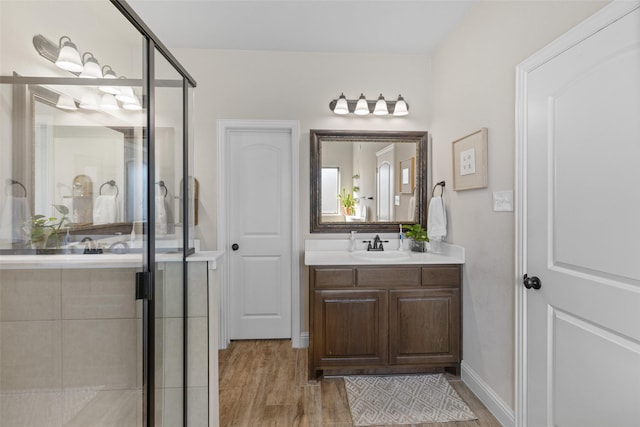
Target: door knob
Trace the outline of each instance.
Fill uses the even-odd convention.
[[[233,243],[231,247],[233,251],[237,251],[239,249],[239,245],[237,243]]]
[[[527,274],[525,274],[523,278],[523,285],[528,289],[533,289],[537,290],[541,288],[541,282],[539,278],[535,276],[529,278]]]

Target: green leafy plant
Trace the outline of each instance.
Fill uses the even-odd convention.
[[[423,241],[425,242],[429,242],[429,239],[427,235],[427,231],[423,228],[421,224],[414,224],[412,225],[404,225],[403,228],[405,231],[405,236],[410,239],[417,242]]]
[[[356,200],[351,193],[347,193],[345,188],[343,188],[341,193],[337,196],[341,204],[344,209],[346,215],[351,216],[355,216],[355,210]]]
[[[59,246],[60,240],[61,229],[64,224],[68,222],[68,217],[69,209],[63,205],[53,205],[56,210],[64,216],[58,221],[58,219],[54,217],[47,217],[44,215],[39,214],[33,216],[29,222],[24,225],[24,231],[28,234],[32,245],[40,248],[44,248],[49,238],[54,233],[56,237],[56,245]]]
[[[33,243],[41,242],[46,241],[51,234],[55,231],[55,227],[53,226],[51,222],[56,220],[56,218],[48,218],[44,215],[34,215],[29,222],[25,224],[24,230],[29,234],[30,240]]]
[[[63,205],[55,205],[55,204],[51,206],[53,206],[57,211],[63,215],[59,222],[56,224],[55,230],[56,240],[56,244],[59,248],[60,242],[61,230],[62,226],[69,222],[68,213],[69,215],[69,210],[67,206]],[[55,217],[53,220],[55,221]]]

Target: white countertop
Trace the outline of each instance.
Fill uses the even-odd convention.
[[[348,239],[319,239],[305,241],[305,265],[397,265],[420,264],[464,264],[465,260],[464,247],[440,242],[440,253],[422,253],[409,251],[407,241],[402,251],[397,250],[399,243],[398,239],[387,239],[384,252],[367,252],[358,245],[357,250],[352,252],[348,251],[349,243]]]
[[[142,267],[143,257],[141,253],[116,254],[107,253],[103,254],[66,254],[44,255],[0,255],[0,269],[56,269],[60,268],[69,269],[102,268],[131,268]],[[210,268],[215,268],[217,261],[224,255],[224,251],[199,251],[187,257],[187,262],[210,262]],[[169,262],[182,262],[182,253],[158,253],[156,257],[156,263]]]

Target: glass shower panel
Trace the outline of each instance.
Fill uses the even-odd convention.
[[[184,235],[181,220],[183,212],[183,153],[184,147],[183,78],[163,56],[158,50],[154,52],[154,127],[155,191],[154,200],[155,220],[156,278],[155,307],[155,355],[156,366],[155,389],[155,425],[169,427],[183,425],[185,417],[185,395],[186,379],[184,366],[187,359],[185,332],[185,274],[183,261]]]
[[[144,57],[144,38],[110,2],[0,1],[0,426],[144,426],[145,409],[143,301],[136,300],[136,274],[145,270],[146,212],[146,111],[142,108]],[[59,54],[74,45],[80,59],[78,71],[69,71],[73,57],[60,69]],[[83,78],[92,68],[108,79]]]

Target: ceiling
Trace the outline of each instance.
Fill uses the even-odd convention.
[[[187,48],[352,53],[417,54],[430,54],[433,50],[457,24],[477,0],[294,0],[282,1],[260,0],[255,1],[239,0],[228,1],[218,0],[129,0],[128,2],[165,45],[170,48]]]

